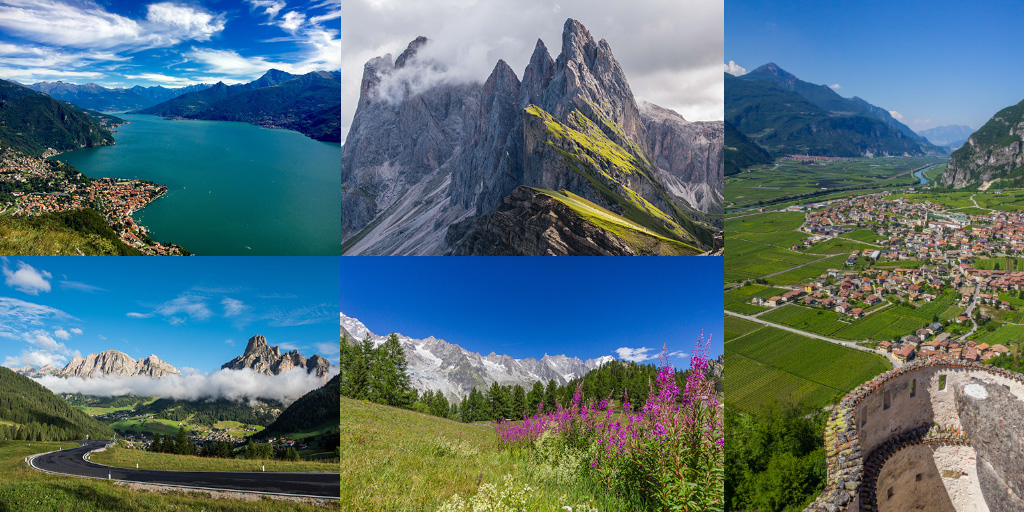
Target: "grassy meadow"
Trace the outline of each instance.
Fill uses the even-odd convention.
[[[154,492],[130,489],[116,482],[48,474],[31,468],[25,462],[25,457],[68,447],[70,443],[44,443],[17,441],[0,441],[0,512],[45,512],[62,511],[89,512],[144,512],[185,511],[226,512],[242,511],[261,512],[309,512],[336,509],[336,503],[318,504],[275,499],[265,496],[252,501],[222,498],[214,499],[209,492],[190,492],[180,491]]]
[[[581,511],[580,504],[592,507],[601,512],[635,509],[594,485],[578,480],[571,466],[551,467],[531,459],[532,454],[519,450],[504,449],[492,426],[480,423],[466,424],[407,410],[341,398],[341,506],[342,510],[415,511],[434,510],[457,494],[465,498],[474,494],[487,484],[493,484],[502,492],[521,492],[528,487],[528,510],[561,510],[565,505]]]

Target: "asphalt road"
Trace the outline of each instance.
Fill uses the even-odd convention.
[[[106,446],[106,441],[84,443],[79,447],[33,456],[29,461],[33,468],[48,472],[76,476],[149,484],[156,484],[217,490],[329,498],[340,498],[340,477],[338,473],[231,472],[204,472],[169,471],[117,468],[98,464],[84,460],[85,454]]]

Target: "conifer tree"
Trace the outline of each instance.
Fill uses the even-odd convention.
[[[526,401],[525,390],[520,384],[516,384],[512,392],[511,415],[511,419],[522,419],[524,414],[526,413]]]

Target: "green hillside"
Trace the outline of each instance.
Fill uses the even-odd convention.
[[[8,81],[0,80],[0,148],[16,150],[32,156],[42,156],[49,147],[63,152],[80,148],[114,144],[114,139],[108,128],[122,121],[118,118],[94,112],[88,112],[76,106],[56,100],[47,95]]]
[[[736,175],[743,169],[754,165],[771,164],[774,160],[770,154],[747,137],[729,122],[724,122],[725,130],[724,134],[725,146],[724,162],[726,176]]]
[[[599,108],[592,109],[600,119],[592,120],[578,110],[570,113],[565,123],[559,122],[549,113],[535,105],[530,105],[524,111],[524,127],[528,139],[534,138],[559,154],[567,165],[589,183],[591,189],[618,215],[663,237],[705,249],[712,245],[714,230],[693,220],[656,177],[653,167],[641,148],[625,136],[621,127],[605,116]]]
[[[1022,137],[1017,128],[1024,119],[1024,100],[999,111],[978,130],[969,137],[970,143],[965,144],[951,154],[947,172],[943,175],[942,184],[952,183],[952,176],[958,173],[966,175],[968,183],[980,181],[983,175],[1019,180],[1024,176],[1024,168],[1016,166],[1017,158],[1021,151]],[[1000,186],[1017,186],[1017,183],[1007,183]],[[985,162],[980,166],[975,162]]]
[[[258,437],[263,438],[275,436],[286,436],[301,432],[308,432],[336,426],[339,410],[337,399],[340,395],[340,375],[336,375],[323,386],[306,394],[286,408],[275,421],[268,426]]]
[[[6,424],[0,425],[1,438],[41,441],[62,441],[84,439],[88,436],[92,439],[112,439],[114,431],[69,404],[36,382],[7,368],[0,367],[0,419]]]
[[[70,211],[44,214],[36,217],[16,217],[0,215],[0,255],[38,256],[43,255],[142,255],[139,251],[121,241],[100,214],[92,209]]]
[[[254,82],[229,86],[219,82],[208,89],[184,94],[164,102],[135,112],[173,118],[234,121],[296,130],[314,139],[332,142],[340,142],[340,120],[338,113],[340,102],[340,78],[337,74],[320,71],[297,76],[277,70],[271,70]]]
[[[920,155],[925,154],[916,142],[898,130],[873,117],[851,114],[842,114],[825,110],[797,93],[783,88],[768,81],[741,79],[725,73],[725,120],[773,155],[801,154],[822,156],[845,157],[895,155]]]

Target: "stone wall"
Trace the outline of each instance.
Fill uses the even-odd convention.
[[[804,512],[850,512],[869,509],[876,489],[869,489],[864,481],[864,460],[873,451],[896,437],[934,426],[955,431],[961,427],[953,390],[976,378],[1006,386],[1015,396],[1024,396],[1024,375],[977,363],[961,363],[917,361],[882,374],[856,388],[843,398],[834,410],[825,430],[825,442],[828,475],[825,490]],[[886,489],[881,489],[877,496],[886,497]]]

